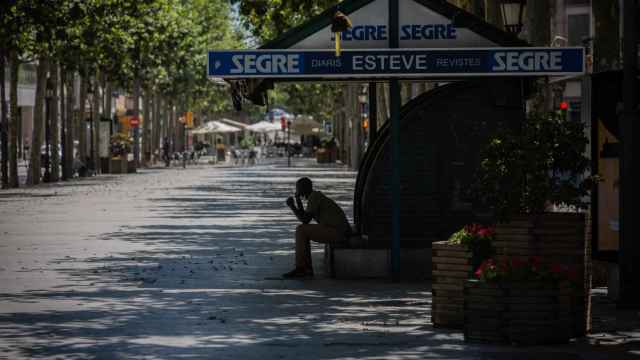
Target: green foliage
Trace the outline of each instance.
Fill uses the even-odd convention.
[[[590,163],[584,154],[588,141],[585,136],[583,124],[569,119],[559,113],[548,114],[530,114],[519,129],[505,129],[494,138],[483,152],[481,164],[473,189],[476,198],[488,206],[493,208],[499,221],[506,221],[514,214],[539,214],[547,210],[549,205],[561,205],[582,208],[586,206],[582,199],[587,195],[591,183],[590,178],[585,178]]]
[[[255,38],[257,38],[260,44],[277,37],[293,27],[301,24],[330,7],[340,2],[337,0],[290,0],[286,1],[280,0],[232,0],[233,3],[238,4],[240,14],[243,20],[243,24],[248,27]]]
[[[231,0],[237,6],[243,24],[250,32],[258,46],[281,35],[286,31],[301,24],[330,7],[338,3],[338,0],[321,0],[317,1],[305,0],[293,0],[289,1],[275,0]],[[335,103],[335,98],[341,91],[338,86],[329,84],[319,84],[303,83],[289,84],[278,84],[278,85],[270,94],[272,104],[280,105],[292,113],[309,115],[319,120],[332,118]]]
[[[471,264],[473,271],[486,259],[493,255],[494,249],[492,244],[495,237],[495,228],[488,226],[483,226],[479,224],[472,224],[467,226],[455,233],[448,239],[448,243],[452,244],[465,246],[472,254]]]
[[[518,257],[509,257],[498,260],[491,258],[484,261],[482,263],[475,272],[475,276],[479,279],[488,282],[509,282],[513,281],[522,282],[529,282],[533,281],[540,282],[555,282],[568,281],[573,285],[577,285],[579,280],[575,269],[563,264],[544,262],[541,257],[535,256],[527,259]]]

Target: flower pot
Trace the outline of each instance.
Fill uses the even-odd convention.
[[[546,213],[538,215],[523,215],[513,217],[511,221],[497,225],[494,245],[497,257],[514,256],[528,257],[539,256],[542,262],[548,264],[556,262],[570,265],[576,272],[576,279],[582,283],[572,294],[573,307],[575,320],[574,336],[582,336],[586,334],[590,316],[588,304],[589,289],[587,289],[587,283],[583,281],[585,272],[586,238],[585,234],[586,226],[584,214],[576,213]]]
[[[573,335],[573,323],[571,295],[571,289],[567,283],[517,282],[488,283],[473,279],[465,282],[464,298],[465,310],[465,318],[464,335],[466,341],[473,341],[525,345],[555,344],[568,342]]]
[[[446,241],[432,243],[433,258],[432,259],[433,278],[432,283],[432,321],[435,327],[441,327],[462,329],[464,325],[464,283],[469,277],[472,270],[471,260],[472,254],[464,245],[451,244]]]

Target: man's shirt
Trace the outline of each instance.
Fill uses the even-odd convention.
[[[350,230],[350,226],[343,210],[331,199],[327,197],[320,191],[313,191],[308,198],[308,203],[306,212],[310,213],[318,224],[336,229],[339,234],[346,234]]]

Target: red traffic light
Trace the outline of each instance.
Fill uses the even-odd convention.
[[[568,110],[569,106],[568,102],[564,101],[562,101],[559,106],[560,110]]]

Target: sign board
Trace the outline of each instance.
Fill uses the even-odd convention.
[[[209,77],[230,78],[365,78],[380,77],[384,78],[435,77],[510,76],[575,75],[583,74],[585,70],[584,48],[483,48],[461,49],[414,49],[346,50],[337,58],[332,50],[267,50],[211,51],[208,58],[208,73]]]
[[[129,125],[134,128],[138,127],[140,124],[140,118],[136,116],[131,116],[129,120]]]
[[[324,120],[324,130],[325,134],[330,135],[334,134],[333,133],[333,126],[332,122]]]
[[[398,0],[399,4],[399,47],[404,48],[440,48],[493,47],[499,45],[494,42],[462,25],[456,24],[448,17],[415,0]],[[353,24],[352,28],[342,33],[341,44],[344,49],[384,49],[389,48],[388,0],[375,0],[347,14]],[[289,47],[293,49],[330,49],[334,47],[334,36],[329,25],[319,29],[307,37]]]

